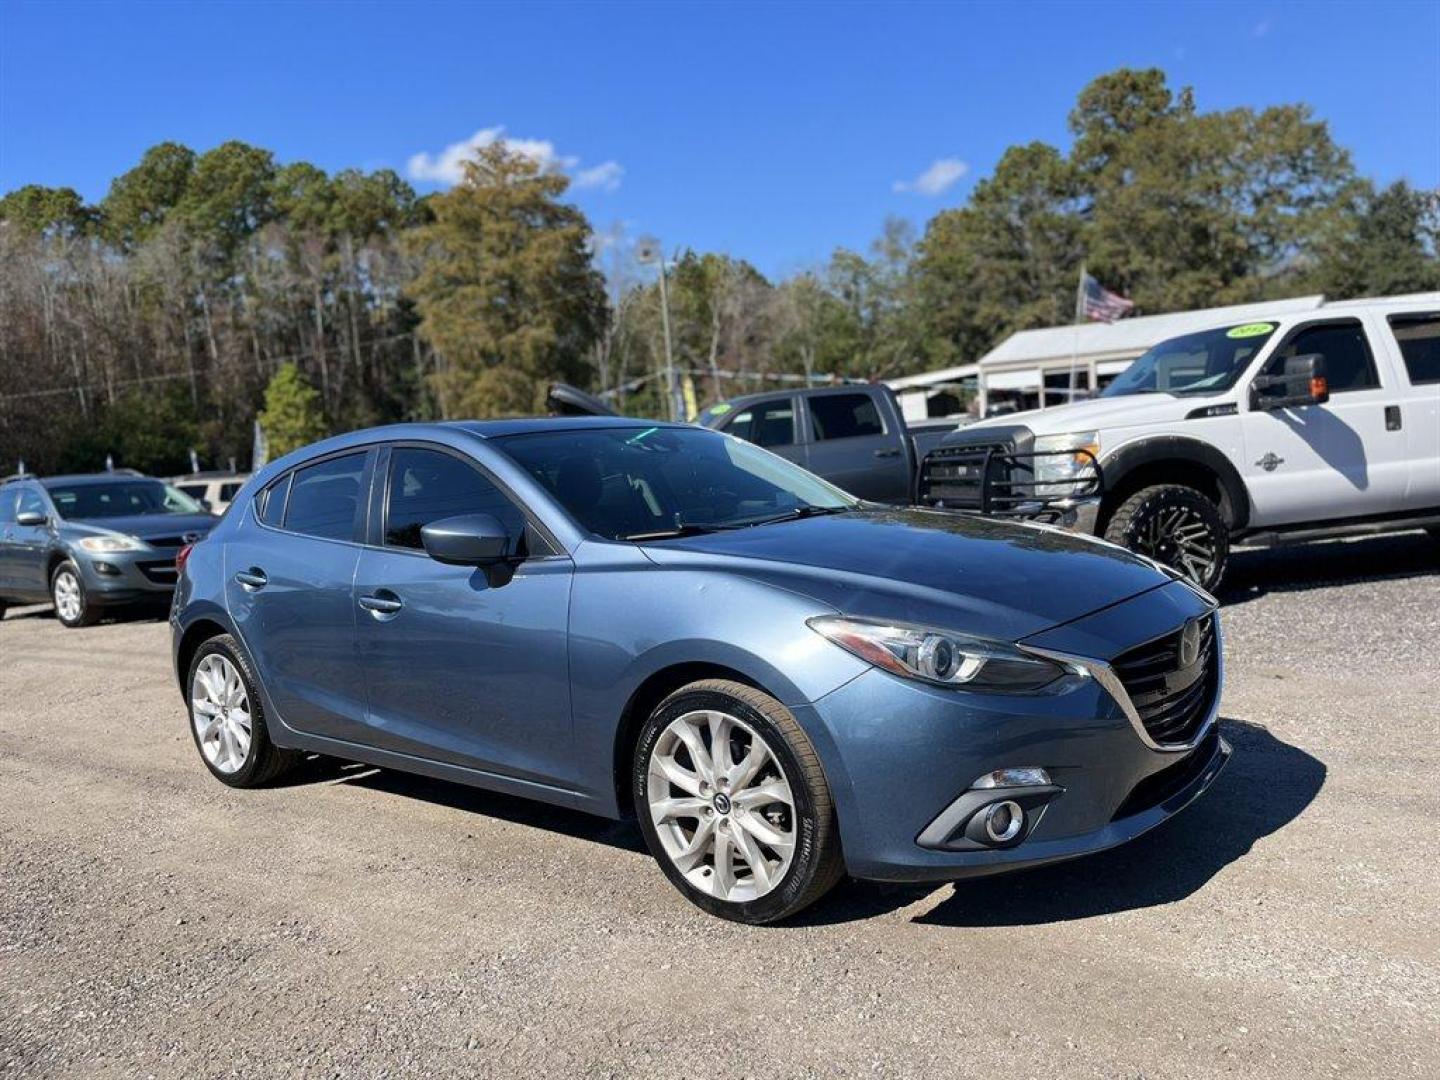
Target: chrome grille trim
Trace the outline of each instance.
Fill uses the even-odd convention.
[[[1203,721],[1196,729],[1191,739],[1181,743],[1158,743],[1146,729],[1144,721],[1115,669],[1108,662],[1088,657],[1020,644],[1019,648],[1027,652],[1066,664],[1078,666],[1091,675],[1119,706],[1142,743],[1151,750],[1168,753],[1190,751],[1199,745],[1215,726],[1224,687],[1223,631],[1216,610],[1213,606],[1206,614],[1212,620],[1214,637],[1215,689],[1214,695]],[[1131,647],[1126,652],[1163,639],[1177,632],[1173,629]]]

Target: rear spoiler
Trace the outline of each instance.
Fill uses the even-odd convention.
[[[554,383],[549,386],[546,399],[547,413],[552,416],[615,416],[620,415],[616,410],[597,397],[564,383]]]

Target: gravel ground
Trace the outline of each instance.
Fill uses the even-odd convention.
[[[67,632],[43,609],[13,611],[0,626],[0,1076],[744,1077],[1440,1077],[1440,659],[1440,554],[1422,535],[1239,555],[1224,614],[1230,678],[1221,713],[1237,757],[1209,795],[1173,822],[1123,849],[1057,867],[937,889],[846,884],[795,925],[751,930],[703,917],[667,885],[628,826],[402,775],[318,761],[281,788],[236,793],[212,781],[198,763],[168,666],[168,627],[143,619]]]

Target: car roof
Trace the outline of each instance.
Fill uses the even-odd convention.
[[[47,488],[56,485],[78,486],[126,480],[153,480],[157,478],[136,472],[123,472],[118,471],[89,474],[75,474],[51,476],[35,479]]]
[[[568,417],[523,418],[499,420],[448,421],[443,426],[460,429],[483,438],[500,438],[513,435],[598,429],[620,429],[638,427],[686,427],[690,425],[644,418],[616,416],[576,416]],[[402,436],[405,425],[396,425],[394,429]]]

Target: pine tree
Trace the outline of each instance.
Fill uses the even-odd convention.
[[[278,457],[324,437],[327,431],[319,394],[292,362],[282,365],[271,379],[265,391],[265,405],[258,418],[268,441],[271,457]]]

